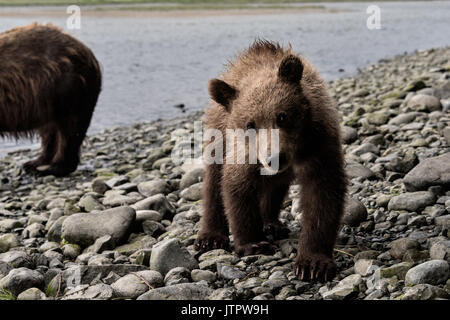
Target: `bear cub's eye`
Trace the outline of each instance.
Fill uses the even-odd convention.
[[[286,126],[288,119],[287,113],[285,112],[280,112],[277,116],[276,121],[278,126],[281,127]]]
[[[247,123],[247,130],[254,129],[256,128],[255,122],[253,121],[251,121]]]

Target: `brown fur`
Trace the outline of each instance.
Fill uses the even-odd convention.
[[[101,72],[99,64],[90,49],[70,35],[51,25],[32,24],[28,26],[13,29],[0,34],[0,136],[8,136],[16,138],[30,137],[37,132],[41,137],[42,151],[38,159],[25,164],[25,169],[41,174],[65,175],[75,170],[79,162],[79,149],[90,123],[101,87]]]
[[[235,251],[241,255],[268,253],[274,250],[267,237],[278,238],[287,236],[287,230],[278,220],[279,211],[290,184],[296,180],[301,186],[302,228],[295,267],[296,274],[303,280],[315,279],[324,280],[334,278],[336,269],[332,254],[344,206],[347,182],[344,170],[338,115],[334,102],[329,95],[327,87],[315,69],[307,60],[276,44],[259,40],[230,64],[220,80],[211,80],[210,93],[214,101],[205,114],[206,127],[221,130],[226,140],[225,129],[246,129],[250,122],[257,128],[279,128],[280,132],[280,151],[286,155],[285,167],[276,176],[260,176],[260,164],[216,164],[207,166],[204,183],[204,212],[196,244],[197,251],[228,247],[228,226],[233,234]],[[288,120],[280,128],[277,119],[282,111]],[[224,149],[226,141],[216,141],[212,143],[224,143]]]

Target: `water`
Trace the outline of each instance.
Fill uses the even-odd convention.
[[[92,48],[101,63],[104,73],[104,86],[88,133],[94,133],[109,127],[178,116],[181,112],[173,105],[185,103],[187,111],[202,109],[208,103],[207,81],[214,77],[224,69],[224,63],[239,51],[246,47],[257,37],[275,40],[283,44],[291,43],[294,49],[312,61],[327,81],[356,73],[358,69],[386,57],[416,50],[450,45],[450,2],[401,2],[377,3],[381,10],[381,30],[369,30],[366,25],[368,15],[366,11],[367,3],[336,3],[324,4],[328,10],[322,11],[269,14],[223,14],[211,16],[189,14],[185,16],[145,14],[141,12],[135,17],[125,13],[105,11],[82,15],[82,29],[69,31]],[[0,31],[37,21],[53,23],[65,29],[67,16],[64,7],[45,9],[32,7],[28,8],[0,8]],[[0,140],[0,155],[17,147],[39,146],[26,141]]]

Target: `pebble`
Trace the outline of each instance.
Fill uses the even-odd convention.
[[[436,285],[447,282],[450,276],[450,267],[447,261],[441,260],[430,260],[414,267],[408,270],[405,277],[405,285],[427,284]]]

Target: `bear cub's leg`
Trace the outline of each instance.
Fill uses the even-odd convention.
[[[260,213],[259,200],[261,196],[256,187],[258,180],[252,175],[251,170],[246,169],[244,165],[224,165],[224,171],[222,185],[223,198],[225,211],[234,240],[234,248],[236,253],[241,256],[260,254],[273,254],[275,250],[274,246],[269,243],[263,231],[263,220]]]
[[[271,186],[269,185],[264,186],[264,190],[261,191],[260,202],[260,211],[263,222],[263,231],[268,240],[271,241],[287,238],[290,230],[279,221],[279,215],[282,204],[286,194],[289,188],[289,183],[284,184]]]
[[[203,185],[204,183],[203,194],[203,213],[200,231],[195,242],[195,248],[197,251],[204,252],[215,249],[222,249],[229,250],[229,235],[228,224],[225,216],[222,198],[221,185],[221,180],[222,166],[219,164],[214,164],[210,165],[206,165]]]
[[[311,159],[304,164],[299,179],[301,186],[301,191],[302,229],[300,235],[296,261],[294,266],[296,275],[302,280],[312,280],[327,281],[333,279],[336,274],[336,265],[333,258],[333,250],[339,227],[341,218],[343,214],[346,189],[346,179],[340,155],[336,153],[335,157],[331,156],[327,159],[324,157]]]

